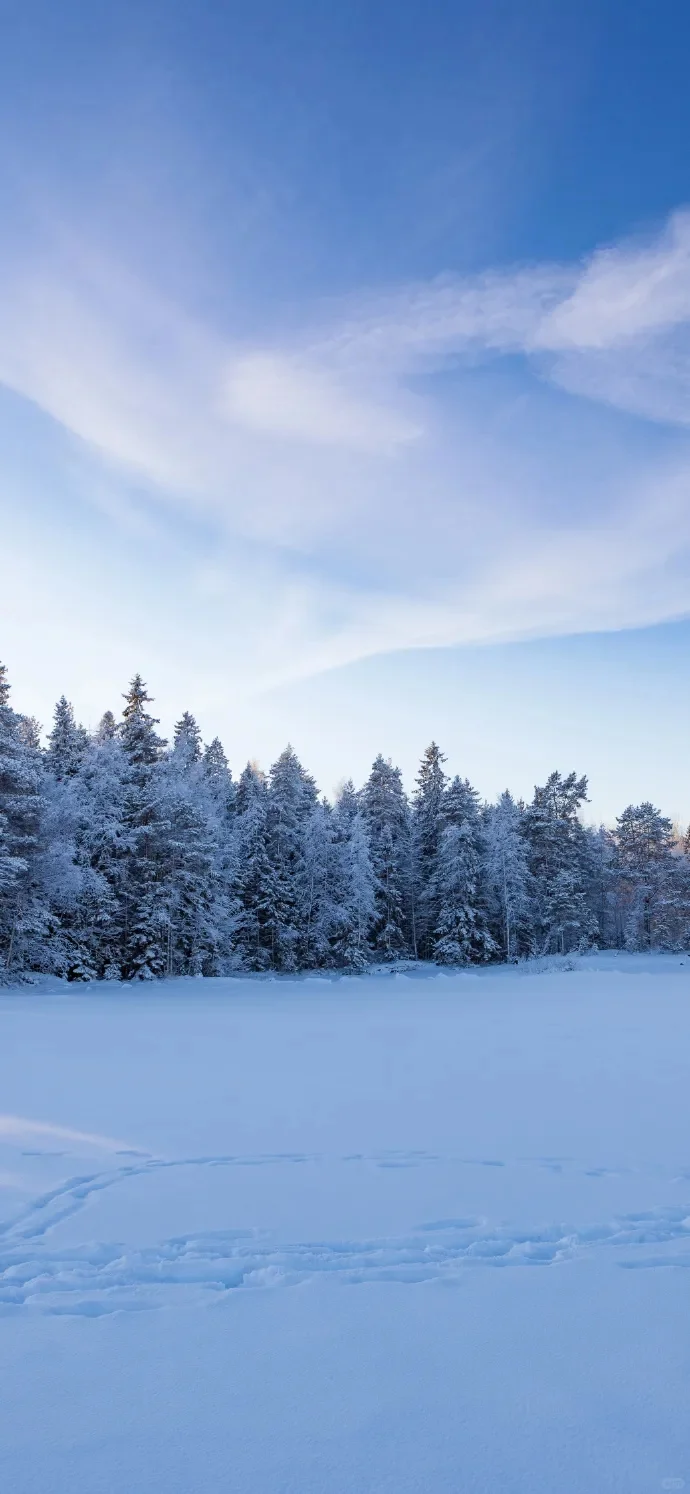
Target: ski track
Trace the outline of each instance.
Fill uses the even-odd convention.
[[[208,1156],[169,1160],[129,1153],[140,1158],[113,1169],[73,1177],[40,1196],[8,1222],[0,1224],[0,1315],[24,1310],[95,1317],[112,1312],[159,1308],[172,1300],[215,1301],[232,1290],[299,1285],[325,1275],[349,1285],[371,1282],[423,1283],[436,1281],[451,1283],[469,1266],[553,1266],[599,1248],[626,1269],[690,1266],[690,1204],[624,1214],[600,1225],[580,1227],[556,1223],[525,1229],[476,1217],[443,1219],[423,1224],[401,1237],[282,1244],[268,1231],[232,1229],[174,1237],[148,1249],[103,1242],[51,1249],[48,1236],[55,1225],[81,1211],[90,1197],[129,1179],[175,1168],[295,1165],[322,1160],[319,1154],[283,1153],[248,1156]],[[507,1165],[496,1159],[443,1158],[430,1152],[392,1152],[372,1156],[356,1153],[340,1157],[341,1163],[366,1163],[379,1167],[412,1167],[443,1160],[494,1168]],[[571,1158],[538,1158],[530,1164],[559,1171],[574,1164]],[[589,1177],[605,1177],[631,1169],[575,1166]],[[690,1181],[690,1169],[673,1176],[676,1183]]]

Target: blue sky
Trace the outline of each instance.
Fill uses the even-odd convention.
[[[0,426],[2,530],[0,649],[15,682],[15,703],[46,722],[62,689],[93,724],[138,667],[151,683],[166,730],[184,706],[197,712],[206,738],[219,731],[237,769],[249,754],[267,762],[289,737],[328,789],[351,770],[360,778],[378,748],[400,761],[408,778],[431,734],[488,795],[509,784],[525,794],[553,766],[590,772],[593,816],[611,817],[627,800],[650,796],[681,820],[690,818],[686,765],[690,587],[690,105],[686,81],[690,12],[682,3],[599,0],[322,3],[23,3],[6,6],[0,62]]]

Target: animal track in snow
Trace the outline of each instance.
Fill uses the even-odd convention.
[[[52,1228],[81,1209],[91,1196],[133,1177],[150,1176],[163,1169],[304,1162],[310,1155],[290,1152],[257,1158],[216,1156],[174,1160],[148,1159],[100,1172],[77,1176],[37,1198],[13,1220],[0,1227],[0,1311],[33,1310],[45,1313],[92,1316],[158,1307],[175,1300],[212,1301],[233,1290],[297,1285],[325,1276],[346,1284],[451,1282],[470,1266],[551,1266],[597,1249],[614,1250],[616,1263],[627,1267],[690,1266],[690,1207],[678,1206],[627,1214],[599,1225],[575,1226],[558,1223],[527,1229],[474,1217],[445,1218],[423,1224],[401,1237],[367,1239],[282,1242],[269,1232],[234,1229],[179,1235],[147,1249],[104,1242],[52,1249],[48,1237]],[[632,1257],[618,1258],[621,1249],[634,1251]],[[671,1245],[675,1254],[658,1253]]]

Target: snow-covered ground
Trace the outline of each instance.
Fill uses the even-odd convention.
[[[0,994],[0,1264],[1,1488],[17,1494],[430,1494],[644,1491],[690,1486],[690,1300],[690,1048],[690,957],[601,956],[477,974],[401,974],[335,981],[177,981],[142,990],[106,985],[77,990],[52,982]]]

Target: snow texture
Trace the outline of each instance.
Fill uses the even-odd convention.
[[[641,1491],[690,1486],[688,1295],[690,1256],[690,956],[604,954],[448,974],[416,972],[344,978],[173,980],[141,988],[105,982],[76,990],[56,980],[0,993],[2,1105],[0,1120],[0,1369],[3,1383],[2,1486],[16,1494],[324,1494],[457,1494],[461,1491]]]

